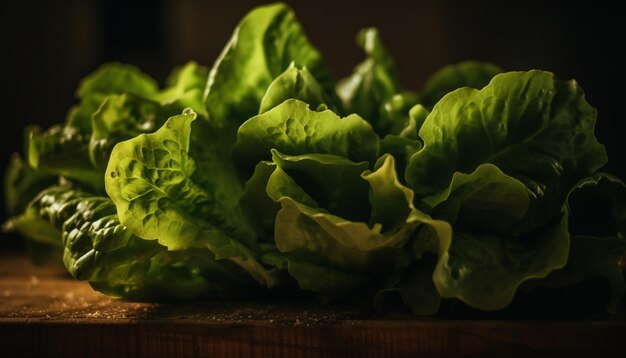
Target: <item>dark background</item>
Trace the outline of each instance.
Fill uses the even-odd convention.
[[[576,78],[586,92],[588,101],[599,110],[596,135],[606,146],[610,161],[607,170],[626,179],[625,109],[626,101],[626,56],[620,51],[625,49],[625,13],[618,11],[618,2],[594,1],[528,1],[519,2],[497,1],[325,1],[287,1],[293,6],[311,41],[321,49],[336,78],[347,75],[363,55],[354,43],[354,36],[361,27],[378,26],[385,43],[394,55],[404,86],[418,91],[430,73],[441,66],[467,59],[491,61],[507,70],[545,69],[563,79]],[[221,0],[101,1],[76,0],[52,1],[2,0],[0,19],[2,87],[1,96],[1,145],[0,168],[6,167],[10,153],[22,148],[22,127],[33,122],[45,127],[63,120],[68,109],[74,102],[73,93],[80,79],[106,61],[120,61],[134,64],[161,82],[172,68],[191,59],[210,67],[230,36],[239,19],[252,7],[266,2]],[[0,247],[20,245],[14,236],[2,235]],[[3,221],[5,216],[2,209],[0,217]]]

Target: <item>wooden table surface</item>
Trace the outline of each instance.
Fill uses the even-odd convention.
[[[376,357],[419,356],[435,357],[442,356],[562,356],[605,356],[626,357],[626,324],[625,320],[587,321],[520,321],[427,319],[409,316],[378,316],[347,307],[332,307],[309,303],[286,304],[270,303],[213,302],[188,304],[159,304],[128,302],[112,299],[92,290],[88,284],[72,280],[60,269],[40,269],[32,267],[23,254],[0,252],[0,357],[30,357],[34,356],[57,357],[124,357],[128,356],[163,357],[217,356],[221,357],[314,356],[369,356]]]

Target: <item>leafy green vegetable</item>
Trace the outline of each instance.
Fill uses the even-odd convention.
[[[475,234],[470,232],[456,231],[450,241],[443,241],[439,261],[432,277],[439,293],[443,297],[456,297],[473,307],[485,310],[495,310],[504,308],[511,302],[519,285],[526,280],[544,277],[552,271],[566,265],[570,240],[567,230],[567,216],[564,212],[563,217],[556,223],[518,238],[512,238],[504,235],[484,234]]]
[[[434,73],[427,81],[420,95],[421,102],[428,108],[432,108],[440,99],[450,92],[463,87],[468,87],[476,89],[480,89],[489,84],[492,78],[498,74],[503,72],[500,68],[490,63],[484,63],[473,61],[466,61],[453,65],[448,65]]]
[[[366,55],[366,59],[355,68],[352,75],[340,81],[337,85],[337,92],[347,111],[356,113],[368,120],[379,133],[387,133],[394,127],[404,126],[409,108],[416,103],[416,96],[403,90],[397,75],[392,57],[383,45],[378,32],[377,28],[364,28],[357,34],[357,44],[362,48]]]
[[[432,208],[432,215],[457,225],[457,227],[473,231],[487,231],[497,233],[508,233],[518,223],[523,219],[529,208],[530,200],[527,189],[523,183],[503,173],[497,166],[488,163],[480,165],[472,174],[465,174],[458,172],[454,174],[449,187],[437,193],[424,198],[423,202]]]
[[[327,108],[335,102],[327,95],[322,87],[306,68],[299,69],[292,63],[288,69],[277,77],[268,87],[267,91],[261,100],[259,114],[263,113],[277,106],[288,99],[297,99],[307,103],[313,108],[317,108],[324,104]]]
[[[194,247],[208,248],[219,259],[230,259],[243,267],[261,283],[270,286],[274,284],[274,279],[255,259],[254,252],[243,243],[232,238],[230,234],[239,235],[238,239],[249,244],[254,244],[254,237],[248,237],[251,233],[235,224],[244,222],[230,215],[233,211],[222,206],[216,195],[220,188],[211,188],[207,192],[190,178],[195,169],[195,161],[188,155],[190,143],[191,123],[197,116],[192,110],[186,110],[183,114],[169,119],[163,127],[153,134],[141,135],[133,139],[117,144],[111,155],[105,178],[107,193],[116,205],[120,222],[136,235],[147,240],[156,240],[170,250],[179,250]]]
[[[506,73],[496,76],[488,86],[479,91],[467,87],[447,94],[435,107],[425,121],[419,132],[420,137],[424,140],[424,149],[411,156],[406,172],[407,183],[419,194],[427,195],[448,186],[455,172],[471,172],[483,163],[493,163],[504,173],[523,182],[528,189],[532,199],[528,217],[521,221],[519,231],[540,227],[558,213],[570,187],[583,177],[595,171],[607,162],[605,151],[593,135],[596,112],[584,99],[582,91],[575,82],[559,82],[554,80],[551,73],[539,71]]]
[[[94,168],[89,157],[89,148],[90,136],[80,132],[74,127],[56,125],[43,132],[37,127],[31,127],[28,134],[27,155],[29,165],[36,170],[66,177],[88,185],[95,189],[101,189],[103,186],[101,174]]]
[[[76,128],[80,133],[89,133],[91,130],[91,116],[98,108],[103,100],[107,95],[114,94],[129,93],[145,97],[149,97],[157,92],[158,86],[154,80],[140,71],[137,67],[125,64],[117,63],[107,63],[82,80],[76,92],[76,96],[80,99],[80,103],[70,109],[67,118],[67,126]]]
[[[332,81],[320,54],[309,42],[291,9],[285,4],[277,3],[256,8],[246,15],[238,25],[228,43],[211,70],[205,93],[205,101],[211,123],[218,127],[238,125],[258,112],[261,100],[271,82],[293,63],[299,67],[306,67],[322,86],[330,92]]]
[[[15,215],[23,211],[27,206],[30,200],[36,196],[40,191],[57,181],[55,176],[43,171],[38,171],[34,169],[27,163],[22,158],[18,153],[13,153],[10,159],[9,165],[5,173],[4,188],[5,207],[8,215]]]
[[[102,172],[106,167],[113,146],[118,142],[135,137],[140,134],[150,132],[163,125],[166,119],[181,112],[188,107],[206,117],[206,113],[202,99],[203,88],[208,76],[208,69],[191,62],[181,67],[175,69],[168,79],[166,88],[160,92],[151,94],[147,97],[136,95],[132,93],[113,94],[104,98],[99,108],[92,116],[92,133],[89,145],[89,153],[92,164]]]
[[[566,266],[561,270],[555,271],[544,280],[535,284],[560,287],[565,287],[589,278],[601,277],[607,280],[611,287],[611,296],[607,302],[607,309],[615,314],[620,299],[626,290],[620,260],[626,252],[626,185],[617,178],[603,173],[596,173],[590,177],[585,178],[573,187],[568,196],[569,216],[569,228],[571,235],[570,255]]]
[[[78,104],[71,109],[65,122],[45,130],[28,126],[24,160],[15,153],[5,174],[5,205],[11,216],[3,228],[23,234],[36,261],[54,254],[74,277],[108,295],[134,300],[225,298],[281,295],[300,289],[325,301],[372,305],[379,310],[396,309],[398,304],[420,315],[434,314],[454,300],[484,311],[507,308],[520,289],[568,287],[599,277],[610,284],[606,310],[615,313],[626,290],[621,262],[626,250],[626,186],[617,178],[597,171],[608,161],[604,148],[594,137],[596,113],[574,80],[564,82],[545,71],[505,72],[492,64],[469,61],[441,69],[430,78],[419,95],[403,88],[391,55],[374,27],[361,30],[356,38],[366,57],[347,78],[334,83],[319,52],[308,40],[290,7],[279,3],[257,7],[242,19],[211,70],[192,61],[174,69],[162,86],[135,67],[118,63],[106,64],[84,79],[77,90]]]
[[[295,99],[290,99],[264,113],[251,118],[240,126],[238,133],[234,153],[242,168],[251,168],[259,162],[270,157],[270,149],[274,148],[286,154],[318,153],[339,155],[354,161],[373,161],[378,153],[379,139],[369,124],[357,115],[353,115],[343,118],[338,117],[335,113],[329,110],[318,112],[311,110],[308,104]]]

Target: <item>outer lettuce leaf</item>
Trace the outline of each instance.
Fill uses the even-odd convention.
[[[75,207],[75,203],[68,203],[67,199],[69,186],[65,185],[62,186],[53,186],[44,190],[33,199],[23,213],[10,219],[5,225],[5,227],[16,231],[30,240],[40,244],[61,248],[62,244],[60,228],[62,224],[71,214],[71,212]]]
[[[344,107],[348,113],[357,113],[372,124],[378,133],[385,134],[389,132],[393,126],[404,126],[409,108],[416,103],[416,97],[409,93],[404,93],[396,72],[393,59],[381,42],[377,28],[364,28],[357,34],[357,43],[364,51],[367,58],[354,69],[354,73],[337,84],[337,92],[343,103]]]
[[[571,240],[570,255],[566,266],[561,270],[553,272],[545,279],[534,284],[540,286],[565,287],[590,278],[601,277],[609,282],[611,289],[611,296],[607,303],[607,310],[612,313],[616,313],[618,305],[626,290],[623,270],[620,264],[620,260],[626,251],[626,185],[618,179],[610,175],[602,173],[597,173],[592,176],[582,180],[573,187],[568,196],[568,204],[570,216],[569,223],[569,229],[572,236]]]
[[[424,141],[424,148],[411,157],[406,172],[407,183],[420,195],[431,194],[448,186],[455,172],[467,173],[474,171],[481,163],[493,163],[504,173],[524,183],[532,199],[528,217],[520,225],[520,231],[541,227],[558,212],[567,194],[567,189],[582,177],[594,171],[606,163],[606,154],[603,146],[599,144],[593,134],[596,112],[584,99],[582,91],[574,81],[563,83],[554,81],[551,73],[538,71],[505,73],[494,77],[488,86],[479,91],[468,88],[459,89],[447,95],[437,104],[420,129],[419,134]]]
[[[196,164],[189,154],[192,121],[197,117],[192,110],[187,110],[181,115],[170,118],[162,128],[152,134],[144,134],[115,146],[111,156],[105,178],[107,192],[115,204],[120,221],[124,225],[134,234],[146,240],[156,240],[170,250],[180,250],[192,247],[207,248],[214,254],[216,259],[229,259],[241,266],[261,283],[270,286],[274,284],[274,278],[257,262],[253,251],[241,242],[235,240],[231,234],[239,240],[247,240],[242,231],[235,231],[236,225],[244,221],[230,216],[231,211],[220,202],[217,197],[220,187],[214,187],[207,191],[191,179]]]
[[[175,69],[166,81],[167,88],[148,97],[136,95],[131,93],[115,94],[105,97],[97,111],[92,116],[92,133],[89,148],[90,157],[95,167],[103,171],[106,167],[113,146],[118,142],[135,137],[143,133],[151,132],[162,126],[169,117],[180,113],[188,107],[206,116],[202,96],[208,75],[208,70],[193,61]]]
[[[306,205],[316,207],[321,207],[337,215],[354,220],[367,220],[370,207],[367,198],[368,189],[367,182],[362,180],[360,176],[369,167],[366,162],[356,163],[341,157],[325,154],[312,154],[296,156],[285,155],[272,149],[272,159],[278,166],[269,178],[267,185],[267,193],[274,201],[278,201],[280,197],[286,196]]]
[[[90,135],[81,133],[75,127],[55,125],[43,132],[37,127],[31,127],[28,136],[27,156],[29,165],[36,170],[47,172],[54,175],[59,175],[86,184],[92,188],[98,190],[103,188],[103,181],[101,173],[94,168],[89,157],[89,149]]]
[[[306,67],[299,69],[292,63],[289,68],[273,80],[262,99],[258,113],[261,114],[275,107],[289,99],[296,99],[308,103],[311,108],[319,108],[322,104],[326,107],[334,107],[334,100],[329,97],[321,86]]]
[[[15,215],[24,211],[29,203],[40,191],[56,182],[58,178],[46,172],[34,170],[29,164],[24,161],[18,153],[13,153],[5,173],[4,184],[4,188],[5,208],[8,215]]]
[[[432,208],[429,214],[438,219],[443,219],[453,224],[455,229],[454,236],[439,236],[445,239],[439,242],[439,258],[434,274],[435,285],[442,297],[455,297],[474,307],[484,310],[494,310],[503,308],[511,302],[519,285],[529,279],[546,276],[550,272],[564,266],[569,250],[569,235],[567,231],[567,219],[564,212],[550,225],[524,234],[520,237],[508,234],[525,217],[530,205],[528,190],[523,183],[503,173],[498,167],[488,163],[480,165],[472,174],[455,173],[448,188],[424,198],[422,202]]]
[[[94,166],[102,171],[106,168],[113,146],[121,141],[135,137],[140,134],[153,131],[163,125],[166,119],[182,111],[183,110],[173,106],[166,107],[154,101],[130,94],[108,95],[98,110],[92,116],[92,133],[89,144],[89,155]]]
[[[309,42],[291,9],[285,4],[278,3],[258,7],[249,12],[240,22],[230,40],[211,70],[205,94],[205,102],[210,122],[217,127],[225,127],[239,124],[258,113],[261,100],[271,82],[293,63],[299,67],[306,67],[329,94],[332,87],[332,81],[320,54]]]
[[[273,244],[273,231],[276,213],[280,210],[280,205],[267,196],[266,189],[270,177],[276,169],[276,163],[269,161],[263,161],[256,165],[253,175],[246,181],[245,188],[240,200],[241,207],[246,215],[253,224],[261,239],[272,242]]]
[[[369,276],[369,280],[357,279],[349,286],[356,290],[374,290],[381,280],[407,266],[410,252],[404,249],[405,244],[420,225],[434,222],[430,218],[413,207],[413,192],[398,182],[392,155],[380,159],[381,166],[374,172],[364,171],[367,167],[366,163],[357,164],[333,155],[313,154],[298,156],[289,156],[273,151],[273,165],[266,163],[259,165],[252,179],[255,183],[248,186],[247,190],[265,190],[267,196],[280,205],[278,212],[266,214],[276,215],[274,233],[276,247],[280,253],[266,254],[263,261],[270,262],[280,268],[287,268],[289,272],[298,282],[300,287],[328,296],[335,296],[345,290],[335,291],[337,283],[354,276]],[[368,198],[369,203],[355,204],[359,197]],[[260,198],[261,194],[247,192],[248,198]],[[363,213],[357,213],[361,207],[372,208]],[[318,276],[321,272],[327,272],[329,279]],[[261,178],[267,178],[265,189],[261,184]]]
[[[440,243],[439,259],[433,275],[433,279],[438,292],[444,298],[455,297],[476,308],[483,310],[495,310],[504,308],[510,303],[521,283],[531,279],[544,277],[554,270],[565,266],[569,252],[570,238],[567,228],[567,213],[564,208],[561,218],[555,223],[538,230],[527,233],[518,238],[496,234],[467,232],[456,230],[453,237],[443,237]]]
[[[63,239],[65,248],[64,261],[69,272],[77,279],[89,281],[92,286],[109,295],[134,299],[186,299],[200,297],[226,297],[236,295],[241,288],[249,288],[254,283],[244,270],[227,261],[217,261],[209,250],[192,248],[180,251],[168,251],[155,240],[144,240],[131,233],[127,228],[120,224],[116,214],[116,207],[108,197],[86,197],[81,200],[74,213],[63,225]]]
[[[341,118],[329,110],[318,112],[310,110],[307,103],[294,99],[290,99],[268,111],[249,119],[239,129],[234,150],[236,160],[245,173],[249,174],[256,164],[270,158],[270,149],[276,149],[284,154],[295,155],[311,153],[330,154],[341,156],[356,162],[366,161],[371,162],[375,160],[379,147],[379,138],[368,123],[357,115]]]
[[[505,174],[498,167],[488,163],[480,165],[472,174],[465,174],[458,172],[454,174],[449,187],[439,192],[424,198],[422,202],[432,208],[431,215],[437,218],[445,220],[453,224],[458,228],[475,232],[486,232],[503,234],[511,231],[514,226],[523,219],[529,207],[530,200],[525,184]]]
[[[447,94],[459,88],[466,87],[480,89],[489,84],[492,78],[503,71],[498,67],[490,63],[485,63],[473,61],[465,61],[457,64],[445,66],[433,74],[426,82],[420,96],[421,103],[428,108],[432,109],[437,102]]]
[[[409,112],[409,118],[404,127],[400,130],[398,134],[388,134],[380,141],[380,153],[383,154],[387,153],[392,155],[396,158],[398,171],[400,173],[404,173],[408,162],[411,156],[422,149],[423,145],[418,135],[418,132],[429,113],[426,108],[418,104],[411,108]]]
[[[70,217],[64,221],[61,228],[63,237],[64,250],[64,262],[68,270],[76,279],[97,282],[101,281],[113,286],[122,285],[137,285],[143,280],[150,266],[150,258],[166,249],[154,241],[143,240],[131,234],[125,227],[120,224],[116,214],[116,208],[109,198],[93,196],[83,192],[70,190],[65,192],[68,204],[74,206],[70,213]]]
[[[144,240],[136,236],[120,223],[116,214],[116,207],[108,197],[96,196],[65,183],[48,188],[38,195],[24,214],[11,220],[17,230],[32,239],[38,244],[63,250],[63,262],[74,278],[89,281],[92,286],[100,291],[112,296],[143,300],[165,298],[223,297],[234,295],[243,287],[249,288],[254,283],[245,272],[233,264],[226,261],[216,261],[212,253],[205,249],[191,249],[173,252],[169,252],[155,240]]]
[[[201,116],[206,118],[208,115],[204,103],[203,97],[208,77],[209,70],[205,67],[198,64],[192,61],[174,69],[166,81],[166,87],[153,97],[164,106],[171,108],[177,108],[179,112],[186,108],[191,108]]]
[[[81,133],[91,133],[91,116],[99,108],[102,101],[108,94],[116,94],[129,93],[145,97],[149,97],[157,93],[158,87],[157,82],[142,72],[136,66],[118,63],[106,63],[82,80],[76,92],[76,96],[80,99],[80,103],[70,109],[67,119],[67,126],[76,128]]]

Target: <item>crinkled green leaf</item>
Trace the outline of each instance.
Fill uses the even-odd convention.
[[[503,71],[498,67],[490,63],[479,62],[475,61],[465,61],[457,64],[445,66],[433,74],[426,82],[420,95],[421,103],[428,108],[432,108],[437,102],[447,94],[459,88],[466,87],[480,89],[489,84],[492,78]]]
[[[289,99],[296,99],[308,103],[311,108],[318,108],[322,105],[333,107],[333,100],[326,94],[321,86],[306,67],[299,69],[292,63],[286,70],[272,81],[261,101],[259,110],[259,114],[266,112]]]
[[[292,62],[299,67],[306,67],[329,93],[332,88],[332,81],[320,54],[310,43],[296,19],[292,10],[286,4],[276,3],[255,8],[246,15],[237,26],[230,40],[211,70],[205,94],[205,102],[210,122],[219,127],[238,125],[257,113],[262,98],[271,82],[288,68]]]
[[[611,287],[611,296],[606,304],[609,312],[616,313],[618,304],[626,291],[624,280],[624,273],[620,264],[620,260],[626,251],[626,187],[622,181],[610,175],[602,173],[597,173],[578,182],[570,192],[568,198],[568,204],[570,217],[569,226],[571,237],[570,255],[567,264],[563,269],[553,272],[544,280],[539,281],[535,285],[543,285],[565,287],[590,278],[601,277],[607,280]]]
[[[584,99],[582,91],[574,81],[564,82],[554,81],[552,73],[539,71],[505,73],[494,77],[490,84],[479,91],[471,88],[459,89],[445,96],[434,108],[421,127],[419,134],[424,142],[424,148],[412,156],[406,171],[407,183],[420,195],[432,194],[449,186],[455,172],[470,173],[482,163],[491,163],[497,166],[501,171],[525,184],[531,197],[531,209],[520,230],[540,227],[558,212],[565,198],[568,188],[581,178],[597,169],[606,163],[606,154],[603,146],[599,144],[593,134],[596,112]]]
[[[166,81],[166,88],[153,96],[153,98],[164,106],[177,108],[179,112],[186,108],[191,108],[198,114],[203,117],[208,117],[204,103],[203,97],[205,88],[207,83],[209,70],[205,67],[197,64],[196,62],[191,61],[183,65],[174,69]]]
[[[439,192],[426,197],[421,201],[433,208],[431,216],[453,223],[455,227],[476,232],[505,233],[509,232],[511,228],[523,219],[528,209],[530,200],[526,187],[523,183],[505,174],[494,165],[489,163],[478,166],[476,170],[469,174],[465,174],[458,172],[454,174],[449,187]]]
[[[560,219],[541,229],[529,232],[519,237],[486,233],[477,233],[455,230],[454,235],[448,239],[442,238],[438,262],[433,275],[433,279],[438,292],[444,298],[458,298],[470,306],[483,310],[497,310],[506,307],[512,300],[520,284],[530,279],[546,277],[550,272],[565,266],[569,252],[570,238],[567,228],[567,213],[564,208]]]
[[[368,223],[348,220],[336,215],[333,210],[328,210],[324,207],[318,208],[297,202],[284,191],[280,192],[268,184],[268,196],[281,204],[281,209],[276,215],[275,234],[276,247],[283,253],[303,250],[322,257],[322,259],[336,267],[360,271],[369,269],[371,253],[387,248],[401,248],[418,226],[429,218],[412,207],[412,192],[398,182],[395,173],[393,158],[389,155],[381,168],[371,173],[364,174],[362,179],[370,185],[370,198],[372,210]],[[388,210],[393,210],[398,216],[389,215]],[[297,185],[298,180],[294,180],[289,185]]]
[[[189,153],[192,122],[197,116],[192,110],[186,110],[183,114],[169,119],[164,126],[154,133],[141,135],[130,140],[117,144],[113,150],[106,173],[106,189],[116,206],[120,222],[134,234],[146,240],[156,240],[170,250],[178,250],[194,247],[208,248],[219,259],[229,259],[243,267],[260,282],[269,286],[273,285],[274,281],[269,272],[256,261],[253,251],[241,242],[236,240],[246,241],[246,237],[235,234],[245,233],[234,225],[243,222],[237,217],[231,217],[232,211],[218,200],[220,187],[210,187],[207,191],[191,178],[197,166]]]
[[[383,277],[399,270],[407,265],[409,252],[402,248],[420,224],[432,225],[436,234],[450,235],[449,225],[442,229],[439,223],[413,208],[413,192],[398,181],[393,157],[388,155],[379,160],[380,166],[373,172],[367,171],[367,163],[355,163],[341,157],[325,154],[312,154],[296,156],[286,155],[274,150],[271,162],[261,162],[246,187],[245,204],[253,207],[257,201],[266,209],[256,211],[262,218],[263,223],[274,223],[274,239],[276,247],[280,252],[275,254],[272,262],[274,266],[288,270],[302,288],[330,296],[334,285],[349,277],[371,276],[370,283],[363,283],[358,278],[354,283],[361,289],[372,289]],[[280,203],[280,207],[273,206],[263,197],[263,192],[275,202]],[[323,271],[329,276],[328,282],[319,276]]]
[[[112,148],[118,142],[135,137],[143,133],[151,132],[162,126],[168,118],[180,113],[186,108],[190,108],[206,117],[206,113],[202,97],[208,76],[208,70],[192,61],[183,66],[176,68],[167,80],[167,87],[163,90],[149,96],[141,96],[130,93],[114,94],[104,97],[99,108],[92,116],[92,133],[89,146],[90,157],[95,167],[102,170],[106,168]]]
[[[68,113],[67,122],[67,126],[76,128],[81,133],[91,133],[91,118],[94,112],[99,108],[102,101],[108,94],[117,94],[128,93],[138,95],[144,97],[149,97],[157,93],[158,87],[157,82],[142,72],[135,66],[113,62],[102,65],[95,71],[82,80],[76,92],[76,96],[80,99],[80,103],[72,107]]]
[[[247,273],[234,264],[227,261],[216,261],[212,253],[205,249],[192,248],[180,251],[168,251],[155,240],[144,240],[134,235],[118,221],[115,204],[108,197],[96,196],[67,184],[49,187],[35,199],[25,214],[15,219],[16,228],[33,239],[38,244],[64,248],[63,260],[68,270],[76,279],[89,281],[93,287],[109,295],[133,299],[220,297],[234,295],[243,287],[250,287],[253,282]],[[44,224],[46,229],[33,236]],[[28,225],[23,227],[21,221]]]
[[[266,190],[269,197],[276,201],[285,196],[290,197],[300,203],[316,208],[322,208],[327,211],[351,220],[367,220],[370,207],[367,198],[368,187],[367,182],[362,180],[360,176],[369,167],[366,162],[356,163],[342,157],[326,154],[312,154],[296,156],[290,156],[272,149],[272,159],[278,166],[269,178]]]
[[[151,132],[163,125],[169,117],[181,112],[179,108],[171,106],[163,106],[157,102],[130,94],[123,94],[119,95],[109,95],[103,100],[102,104],[92,117],[92,133],[89,144],[89,155],[94,166],[102,170],[106,168],[113,146],[121,141],[135,137],[142,133]]]
[[[423,146],[418,134],[419,129],[430,112],[420,104],[413,106],[409,111],[409,116],[403,128],[398,131],[392,131],[398,134],[388,134],[380,141],[380,153],[385,154],[387,153],[393,155],[397,163],[397,169],[399,173],[404,173],[408,162],[411,156],[420,150]]]
[[[30,240],[40,245],[50,246],[59,248],[63,248],[61,230],[64,222],[72,215],[83,196],[77,194],[68,183],[51,186],[41,191],[28,205],[24,212],[17,216],[11,218],[5,225],[6,228],[15,230]]]
[[[88,194],[77,192],[73,201],[77,202],[71,216],[62,225],[64,252],[64,262],[68,270],[76,279],[94,282],[105,282],[110,285],[139,285],[145,277],[150,267],[150,258],[167,249],[154,241],[144,240],[134,235],[122,225],[117,217],[115,206],[108,197],[89,196]]]
[[[29,164],[24,161],[18,153],[12,153],[9,164],[6,170],[4,180],[4,190],[5,208],[8,215],[15,215],[25,210],[30,200],[34,198],[40,191],[56,182],[57,178],[53,175],[44,171],[39,171],[32,168]]]
[[[256,166],[253,174],[246,183],[244,192],[241,197],[240,204],[249,220],[254,223],[261,239],[265,239],[273,242],[273,230],[275,215],[281,206],[268,197],[266,190],[267,184],[270,177],[276,168],[276,164],[272,162],[262,161]]]
[[[343,103],[344,107],[348,113],[357,113],[371,123],[380,134],[388,134],[392,127],[404,126],[404,123],[408,116],[408,110],[416,103],[417,99],[412,93],[404,92],[398,78],[393,60],[382,43],[377,28],[364,28],[357,34],[357,44],[365,51],[366,59],[356,66],[352,75],[340,81],[337,86],[337,92]]]
[[[414,125],[410,123],[412,121],[410,113],[413,108],[417,105],[417,97],[413,92],[404,92],[394,95],[382,103],[378,122],[376,126],[378,133],[384,134],[399,135],[405,136],[409,133],[400,134],[408,128]]]
[[[237,136],[237,141],[234,148],[234,155],[239,166],[244,169],[245,174],[250,174],[256,164],[270,158],[270,149],[276,149],[282,153],[293,155],[315,153],[341,156],[356,162],[367,161],[373,162],[378,152],[379,138],[368,123],[357,115],[341,118],[329,110],[318,112],[311,110],[307,103],[294,99],[290,99],[264,113],[251,118],[240,126]]]
[[[101,173],[94,168],[89,157],[89,149],[90,135],[79,132],[76,128],[67,126],[56,125],[43,132],[38,127],[31,127],[28,137],[28,141],[27,156],[29,165],[36,170],[43,171],[56,175],[60,175],[88,185],[94,189],[103,189],[103,179]]]

